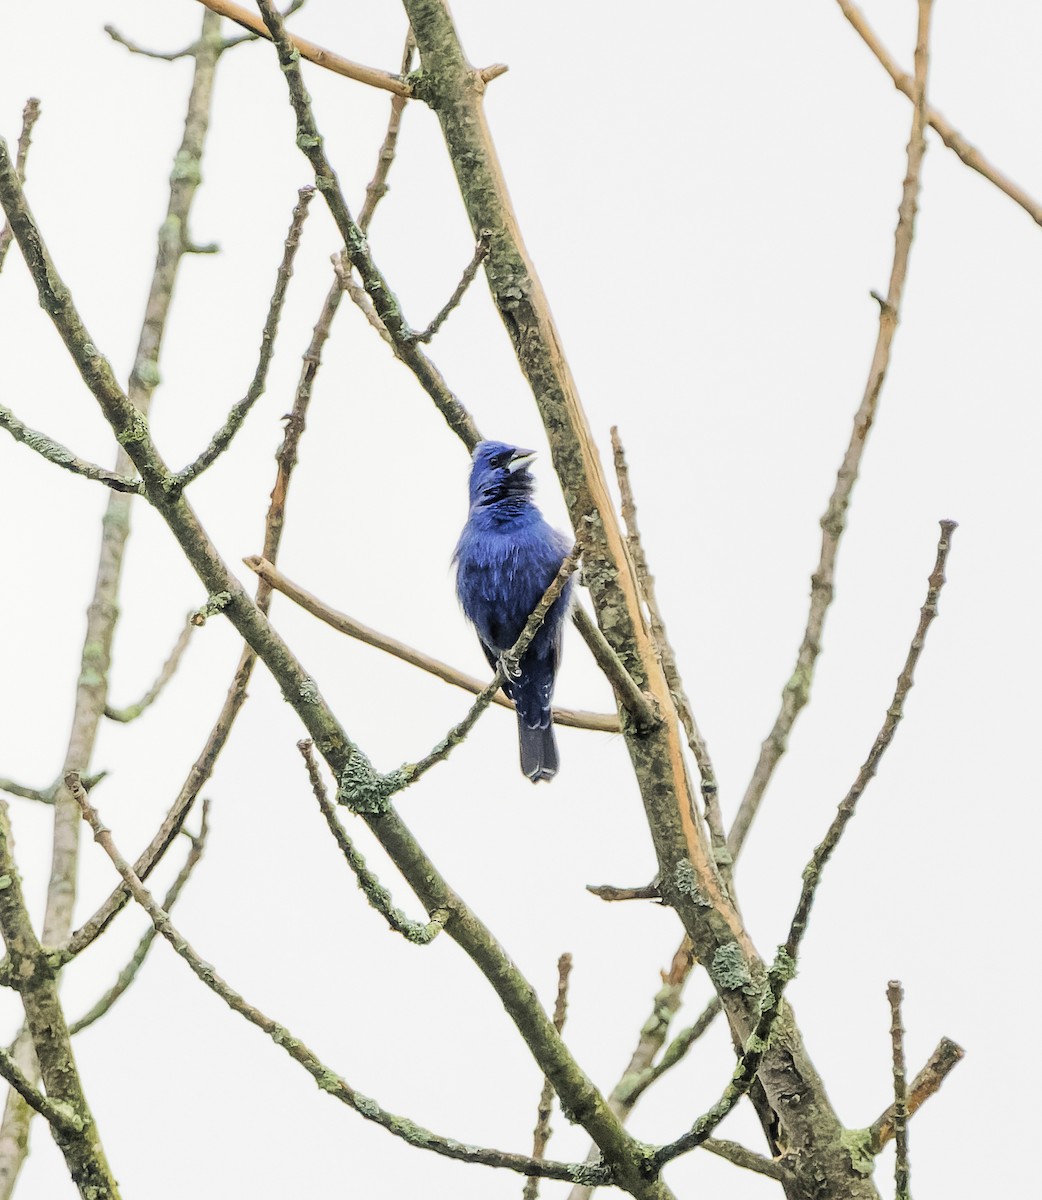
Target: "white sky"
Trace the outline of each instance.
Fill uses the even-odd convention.
[[[511,65],[489,89],[488,114],[526,238],[548,293],[602,454],[613,422],[626,441],[649,556],[689,692],[718,767],[725,817],[733,815],[795,659],[823,510],[865,379],[889,268],[911,110],[833,5],[457,3],[454,11],[471,61]],[[785,936],[804,864],[877,733],[919,612],[941,516],[959,520],[946,590],[897,739],[824,879],[790,998],[833,1101],[848,1126],[867,1125],[889,1101],[888,978],[904,980],[910,1072],[948,1034],[968,1056],[910,1129],[917,1196],[1026,1195],[1035,1086],[1016,1048],[1033,993],[1040,649],[1037,485],[1042,229],[931,136],[903,319],[845,542],[812,705],[799,723],[738,870],[742,911],[763,955]],[[317,813],[294,745],[302,730],[262,670],[212,784],[213,827],[207,856],[174,914],[179,927],[227,980],[383,1105],[460,1139],[527,1152],[541,1080],[484,979],[447,938],[422,951],[389,934],[356,890]],[[297,1066],[204,989],[162,944],[126,999],[76,1044],[88,1093],[124,1196],[517,1197],[520,1179],[411,1151],[320,1092]],[[513,717],[493,710],[461,751],[401,799],[400,813],[550,1004],[560,952],[576,956],[567,1037],[581,1065],[607,1090],[625,1065],[681,931],[671,912],[648,904],[605,906],[584,892],[586,882],[643,883],[654,870],[651,846],[621,738],[562,729],[560,778],[536,791],[518,774]],[[191,68],[132,57],[101,31],[107,21],[142,44],[173,50],[195,37],[203,10],[189,0],[60,6],[7,5],[0,130],[13,146],[27,95],[43,100],[28,171],[30,202],[95,341],[124,377],[130,369]],[[336,607],[478,674],[484,662],[456,607],[448,561],[465,512],[466,455],[426,397],[346,301],[321,373],[289,505],[283,569]],[[247,385],[295,191],[309,179],[271,47],[255,44],[223,60],[192,235],[223,252],[184,262],[152,422],[168,462],[192,459]],[[3,668],[0,774],[43,786],[55,777],[64,748],[105,495],[101,487],[59,472],[4,436],[0,441]],[[1042,196],[1042,12],[1035,5],[947,0],[935,11],[931,91],[935,106],[1015,180]],[[104,729],[94,765],[114,772],[94,798],[128,856],[146,843],[205,739],[239,650],[219,619],[199,633],[171,690],[137,725]],[[382,770],[422,754],[468,707],[465,695],[336,635],[276,597],[273,617],[351,733]],[[191,492],[227,562],[257,551],[280,427],[328,280],[336,231],[317,198],[304,238],[268,390],[229,454]],[[435,118],[417,104],[407,109],[391,190],[371,230],[374,253],[415,325],[425,325],[453,288],[473,246]],[[0,398],[24,420],[104,464],[112,459],[111,435],[40,310],[15,247],[0,281]],[[136,512],[111,689],[118,705],[143,693],[201,591],[158,518]],[[545,449],[537,414],[481,281],[433,344],[432,355],[485,434]],[[385,124],[388,97],[311,68],[306,72],[329,153],[357,211]],[[636,1109],[631,1128],[647,1141],[671,1140],[720,1094],[732,1061],[722,1025]],[[397,4],[310,0],[295,30],[354,59],[395,70],[406,23]],[[109,985],[145,925],[135,910],[66,974],[64,994],[73,1017]],[[697,1152],[668,1170],[677,1195],[769,1196],[777,1186]],[[49,849],[48,813],[11,800],[20,865],[35,912],[41,912]],[[610,696],[572,631],[557,699],[574,707],[605,708]],[[37,1121],[20,1197],[72,1195],[60,1156]],[[872,0],[866,12],[891,51],[910,69],[915,3]],[[81,917],[113,884],[109,861],[84,844]],[[405,909],[421,913],[359,821],[348,826]],[[583,1157],[588,1140],[556,1115],[553,1157]],[[537,466],[545,511],[563,525],[564,508],[545,455]],[[761,1150],[757,1124],[743,1107],[720,1130]],[[681,1018],[697,1014],[709,991],[694,980]],[[4,1030],[17,1025],[15,998],[3,995]],[[891,1156],[883,1155],[877,1181],[891,1195]]]

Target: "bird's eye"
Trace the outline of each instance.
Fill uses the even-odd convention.
[[[506,464],[510,455],[502,453],[493,457],[490,461],[490,465],[494,468],[500,468],[506,465]]]

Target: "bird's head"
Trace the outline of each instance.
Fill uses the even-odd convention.
[[[493,504],[507,497],[524,497],[532,493],[534,481],[528,469],[536,456],[535,452],[497,441],[482,441],[475,447],[472,457],[473,463],[470,478],[470,501],[472,507]]]

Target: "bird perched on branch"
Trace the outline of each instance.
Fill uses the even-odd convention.
[[[567,537],[550,527],[531,498],[535,483],[528,469],[536,453],[500,442],[484,440],[475,447],[469,485],[470,511],[453,556],[457,569],[457,593],[462,609],[475,628],[488,663],[494,667],[519,638],[529,618],[560,569],[571,548]],[[534,782],[551,779],[558,770],[558,754],[552,722],[551,700],[560,653],[563,622],[569,610],[572,582],[570,578],[519,662],[518,671],[502,687],[517,709],[522,772]]]

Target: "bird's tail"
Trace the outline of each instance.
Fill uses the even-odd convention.
[[[528,726],[519,711],[518,720],[521,770],[533,782],[552,779],[557,772],[559,764],[558,753],[552,720],[544,728]]]

